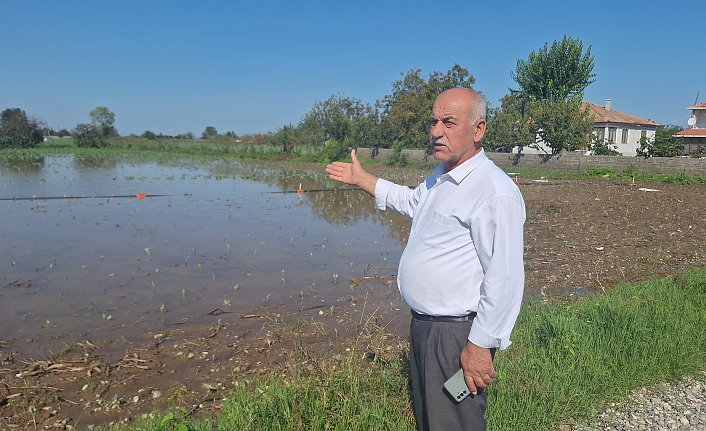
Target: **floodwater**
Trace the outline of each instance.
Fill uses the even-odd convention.
[[[140,335],[219,310],[244,315],[265,306],[293,310],[331,303],[343,297],[351,279],[374,275],[394,286],[394,276],[409,228],[408,220],[390,211],[376,211],[372,198],[359,191],[280,193],[297,189],[301,180],[303,189],[342,187],[322,179],[297,180],[284,171],[259,169],[231,163],[205,162],[115,162],[92,164],[66,156],[54,156],[38,166],[0,165],[0,264],[0,341],[10,342],[13,348],[28,354],[47,354],[77,340],[105,338],[132,340]],[[34,197],[75,197],[71,198],[22,200],[3,199]],[[138,192],[165,196],[136,199]],[[90,196],[133,196],[127,197],[80,198]]]

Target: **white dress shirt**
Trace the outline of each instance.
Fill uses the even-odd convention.
[[[523,247],[523,225],[526,217],[523,198],[516,184],[500,169],[482,151],[445,175],[441,165],[414,190],[379,178],[375,190],[376,205],[380,209],[391,208],[413,219],[408,242],[400,260],[397,281],[402,297],[411,309],[422,314],[442,316],[460,316],[477,312],[468,340],[481,347],[503,349],[510,345],[510,335],[520,309],[524,285]]]

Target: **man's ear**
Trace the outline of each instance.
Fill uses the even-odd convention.
[[[486,131],[487,124],[485,119],[482,119],[478,121],[474,130],[474,135],[473,139],[476,144],[480,143]]]

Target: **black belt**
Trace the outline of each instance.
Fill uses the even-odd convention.
[[[454,322],[458,323],[467,322],[474,319],[477,313],[473,312],[467,315],[463,316],[437,316],[421,314],[411,309],[412,317],[416,320],[424,321],[443,322]]]

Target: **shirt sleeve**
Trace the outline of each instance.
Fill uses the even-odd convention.
[[[412,218],[418,203],[422,185],[419,186],[414,190],[406,186],[396,184],[384,179],[380,178],[376,181],[375,194],[375,201],[377,209],[384,210],[388,207]]]
[[[490,200],[473,215],[471,226],[471,234],[484,274],[480,289],[480,299],[476,316],[467,339],[480,347],[505,349],[511,344],[510,335],[520,310],[524,286],[523,239],[523,226],[525,218],[524,204],[516,198],[504,196]]]

